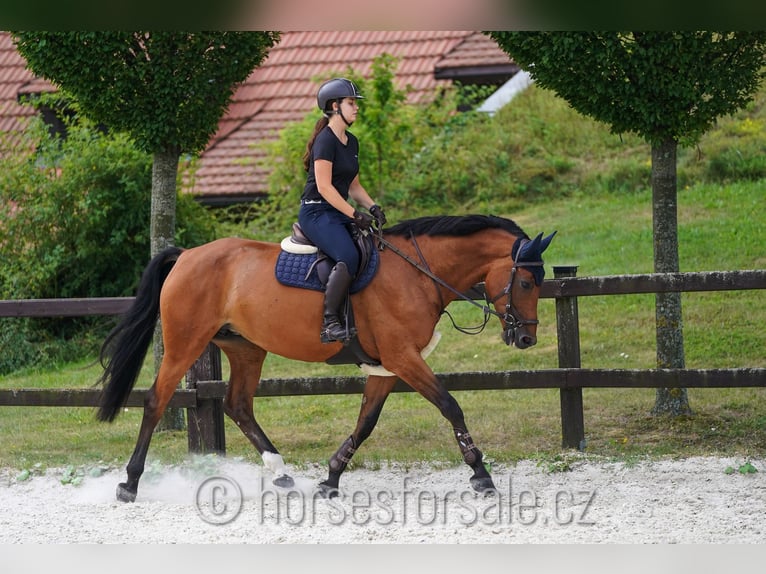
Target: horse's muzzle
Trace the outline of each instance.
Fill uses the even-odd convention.
[[[515,344],[518,349],[525,349],[531,347],[535,345],[537,341],[536,337],[520,330],[518,330],[515,339]]]
[[[522,328],[503,330],[502,337],[507,346],[513,344],[519,349],[525,349],[535,345],[537,342],[536,336],[529,334],[526,329],[522,327]]]

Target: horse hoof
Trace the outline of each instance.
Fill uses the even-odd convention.
[[[318,485],[319,493],[323,498],[330,499],[337,497],[339,494],[339,489],[324,482],[323,482]]]
[[[282,488],[292,488],[295,484],[293,478],[288,475],[283,475],[273,479],[272,483],[276,486]]]
[[[470,478],[470,483],[474,490],[481,493],[492,494],[497,490],[493,482],[491,477],[474,477],[476,476]]]
[[[120,483],[117,488],[116,495],[118,501],[123,502],[135,502],[137,491],[132,491],[128,489],[126,483]]]

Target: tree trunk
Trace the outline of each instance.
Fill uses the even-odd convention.
[[[153,257],[167,247],[174,244],[176,203],[176,184],[180,152],[173,148],[158,152],[153,155],[151,203],[150,237],[151,255]],[[168,408],[165,412],[157,427],[157,431],[168,430],[181,430],[185,428],[184,414],[181,408]],[[156,327],[153,348],[155,377],[159,370],[163,354],[163,344],[161,334],[160,320]]]
[[[654,272],[659,273],[679,272],[679,265],[677,223],[677,140],[669,139],[659,144],[652,145],[652,187],[654,255]],[[684,368],[685,362],[684,354],[681,301],[681,293],[658,293],[655,297],[657,368]],[[652,414],[667,414],[675,416],[692,413],[688,401],[687,388],[668,389],[659,387],[656,392],[656,399]]]

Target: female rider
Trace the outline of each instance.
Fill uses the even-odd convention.
[[[353,224],[364,230],[370,230],[374,220],[379,228],[387,222],[384,212],[370,197],[359,180],[358,140],[348,129],[356,119],[358,111],[358,100],[363,98],[354,83],[345,78],[334,78],[322,84],[317,93],[317,104],[323,115],[317,123],[307,145],[303,160],[308,177],[301,199],[298,221],[305,235],[335,262],[327,282],[324,299],[324,316],[320,338],[323,343],[343,340],[351,336],[340,322],[339,313],[349,287],[359,270],[359,255],[349,227]],[[350,196],[358,206],[369,210],[370,214],[359,211],[348,201]]]

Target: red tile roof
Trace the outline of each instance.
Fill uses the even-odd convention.
[[[510,64],[514,73],[519,70],[506,53],[499,48],[495,41],[480,33],[472,33],[464,38],[454,49],[444,55],[434,66],[434,73],[436,78],[459,78],[463,76],[480,75],[482,70],[494,70],[508,69]]]
[[[200,157],[193,185],[186,190],[206,200],[241,201],[251,199],[265,193],[267,173],[256,161],[262,153],[254,149],[253,144],[275,138],[278,131],[291,121],[301,120],[316,108],[315,96],[319,81],[336,74],[342,75],[351,67],[358,74],[368,77],[374,57],[387,53],[399,59],[395,80],[398,88],[411,87],[410,102],[419,102],[429,98],[437,86],[460,76],[460,70],[483,68],[508,79],[515,71],[513,63],[490,38],[476,31],[292,31],[283,33],[280,42],[272,48],[267,59],[237,90],[216,134]],[[18,105],[19,94],[55,90],[51,84],[32,75],[25,67],[24,60],[15,49],[9,33],[0,31],[0,132],[22,131],[34,111],[30,107]]]
[[[23,106],[19,104],[18,98],[22,88],[31,82],[35,81],[39,83],[43,91],[49,91],[53,88],[49,83],[38,80],[26,67],[26,62],[15,48],[10,34],[2,32],[0,36],[0,131],[3,135],[4,145],[12,144],[18,135],[27,127],[29,120],[37,112],[30,106]]]
[[[399,59],[395,80],[398,87],[411,86],[410,102],[418,102],[427,99],[438,85],[451,82],[434,77],[437,70],[487,66],[505,66],[506,80],[515,70],[512,61],[490,38],[476,31],[316,31],[312,32],[285,32],[262,66],[256,69],[236,93],[228,112],[220,122],[219,131],[201,157],[192,193],[205,197],[231,200],[253,198],[266,192],[266,172],[256,164],[263,153],[253,148],[254,143],[272,139],[288,122],[300,120],[316,109],[315,96],[319,81],[336,74],[341,75],[349,68],[364,76],[369,74],[374,58],[385,52]]]
[[[473,33],[466,36],[456,48],[439,60],[437,68],[485,65],[508,64],[510,60],[507,54],[499,48],[496,42],[485,35],[480,33]]]

